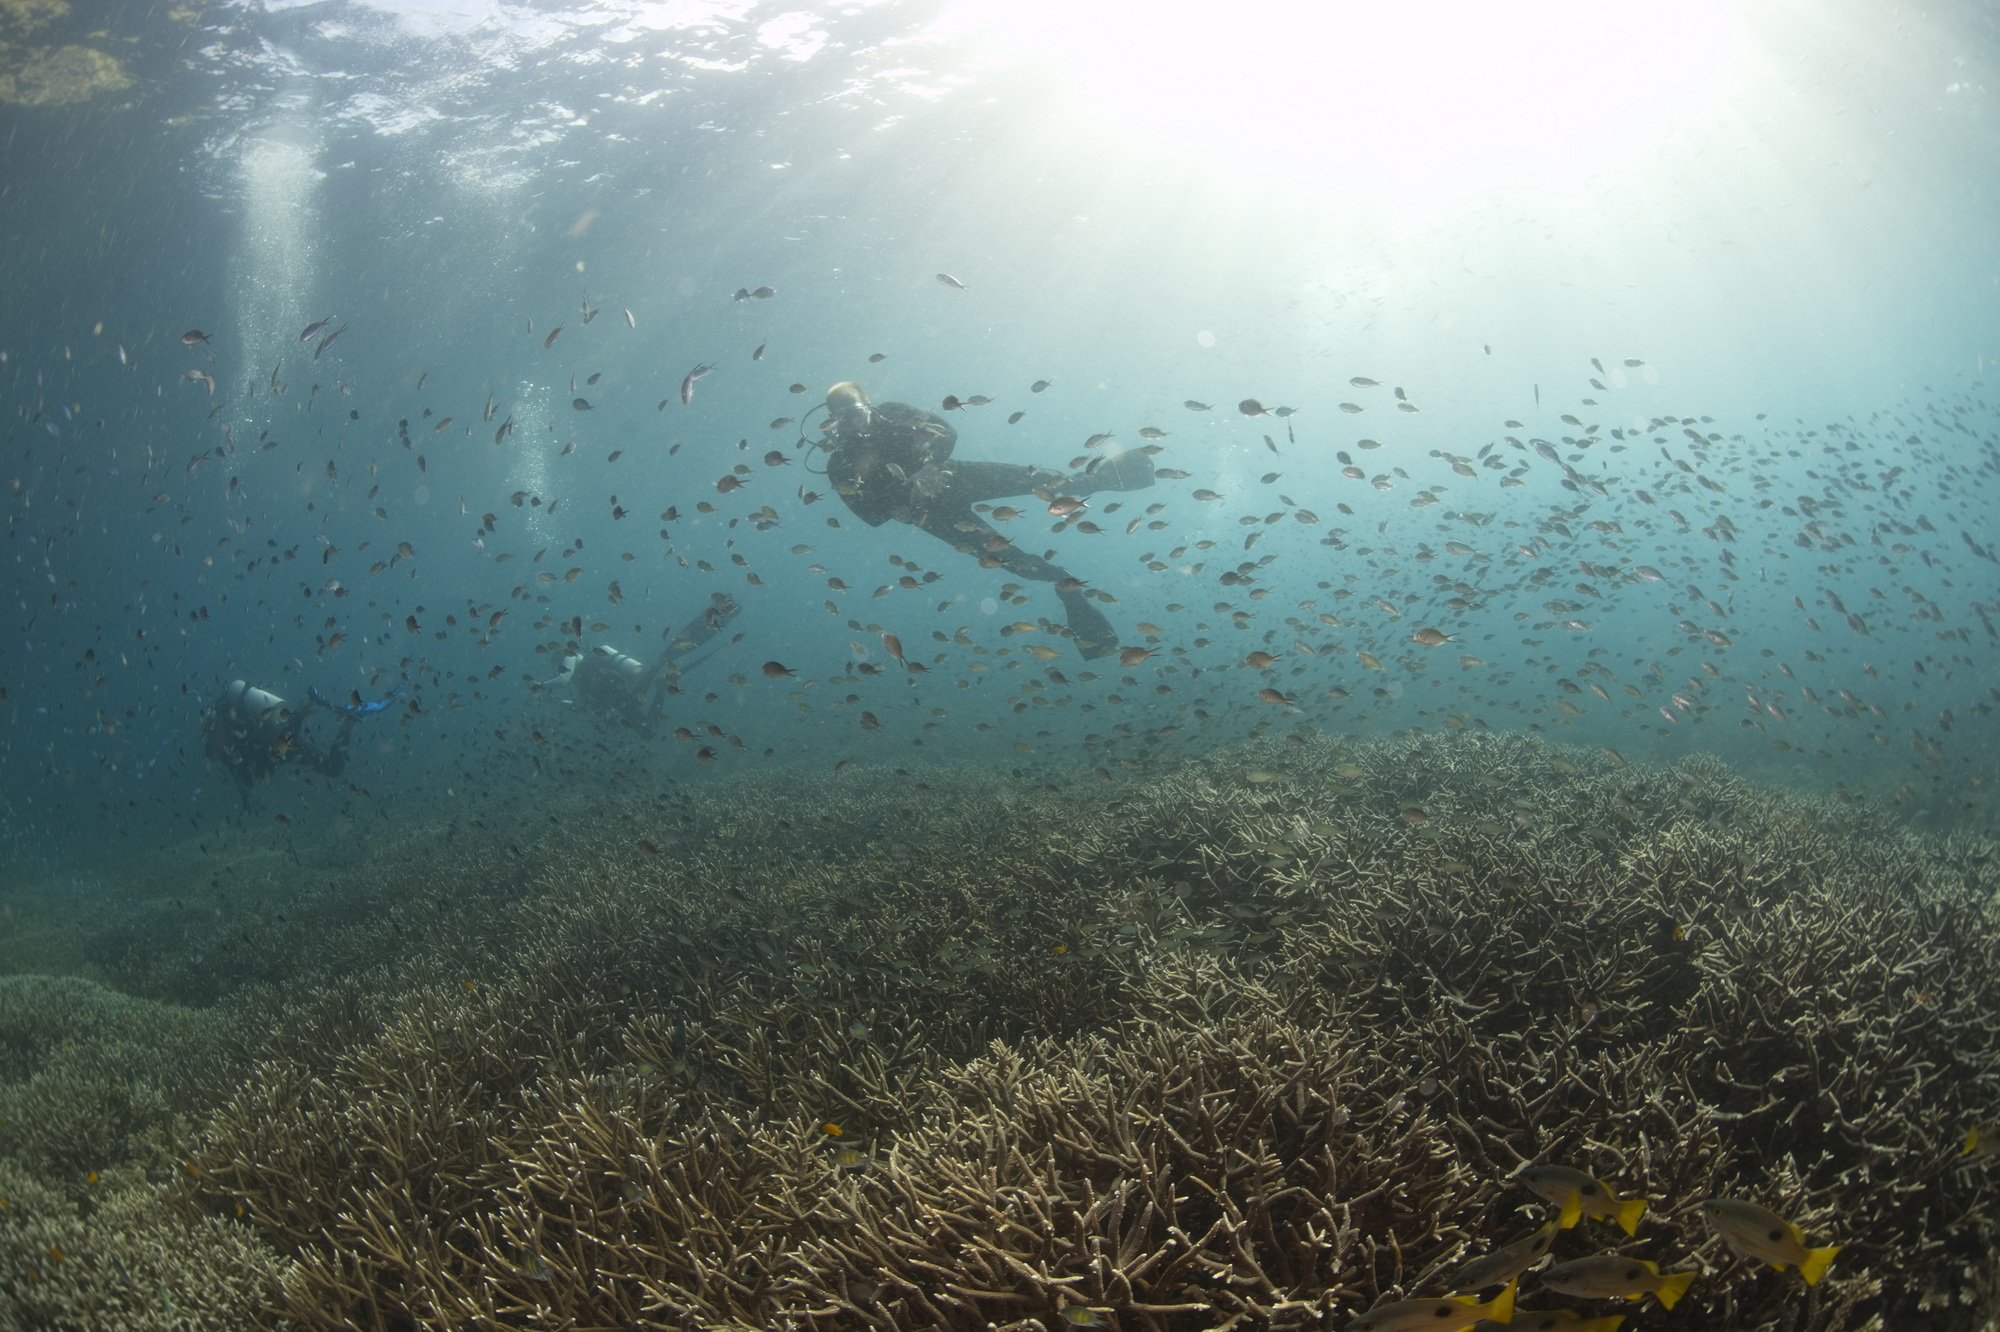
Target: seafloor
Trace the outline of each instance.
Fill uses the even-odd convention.
[[[1337,1327],[1384,1298],[1448,1291],[1453,1267],[1540,1224],[1538,1204],[1510,1175],[1528,1161],[1580,1166],[1650,1205],[1634,1236],[1593,1217],[1557,1238],[1558,1261],[1610,1248],[1699,1276],[1680,1306],[1567,1299],[1522,1280],[1522,1307],[1627,1314],[1629,1329],[1984,1329],[1999,1315],[1992,1158],[1966,1134],[2000,1119],[2000,864],[1988,839],[1914,834],[1874,807],[1755,789],[1712,761],[1648,770],[1511,736],[1354,743],[1275,741],[1121,781],[1041,784],[962,771],[759,777],[553,812],[538,839],[462,827],[379,847],[365,862],[166,941],[142,933],[67,940],[105,978],[0,977],[0,1325],[27,1329]],[[1694,1205],[1717,1194],[1757,1199],[1841,1251],[1820,1283],[1732,1258]]]

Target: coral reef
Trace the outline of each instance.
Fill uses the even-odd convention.
[[[70,6],[66,0],[0,0],[0,35],[24,35],[34,32],[51,23],[70,16]]]
[[[1608,1250],[1696,1277],[1676,1310],[1621,1305],[1633,1325],[1818,1331],[1988,1327],[1998,1313],[1990,1157],[1960,1145],[1995,1122],[2000,863],[1989,841],[1916,837],[1865,805],[1774,796],[1703,760],[1651,771],[1506,736],[1351,744],[1287,736],[1122,783],[999,781],[969,772],[746,778],[687,792],[547,809],[539,834],[410,836],[371,863],[169,947],[157,941],[126,955],[140,1000],[87,981],[16,977],[0,991],[0,1316],[26,1326],[421,1328],[1337,1328],[1380,1302],[1446,1293],[1460,1265],[1531,1233],[1548,1213],[1513,1174],[1529,1163],[1581,1168],[1650,1205],[1632,1234],[1593,1218],[1553,1240],[1558,1263]],[[1841,1252],[1817,1284],[1731,1256],[1697,1207],[1716,1195],[1757,1201]],[[1603,1312],[1528,1273],[1522,1307]]]
[[[0,1166],[0,1326],[49,1332],[99,1332],[111,1328],[141,1332],[235,1332],[259,1324],[287,1263],[242,1224],[193,1213],[177,1190],[150,1183],[137,1171],[109,1171],[82,1203],[6,1165]]]
[[[209,1105],[241,1052],[230,1037],[228,1017],[217,1011],[192,1009],[133,998],[80,978],[27,975],[0,977],[0,1160],[14,1163],[42,1179],[64,1181],[72,1197],[79,1197],[84,1176],[132,1160],[145,1133],[169,1127],[175,1115]]]
[[[294,987],[264,1060],[203,1128],[180,1187],[291,1257],[275,1307],[302,1327],[1055,1327],[1080,1318],[1158,1329],[1339,1324],[1380,1300],[1443,1292],[1452,1266],[1532,1229],[1513,1169],[1551,1160],[1589,1170],[1652,1203],[1633,1239],[1592,1221],[1558,1240],[1558,1261],[1609,1248],[1701,1274],[1674,1317],[1725,1328],[1981,1327],[1995,1315],[1990,1164],[1958,1146],[1995,1108],[1996,866],[1989,843],[1910,837],[1863,807],[1775,798],[1704,762],[1650,772],[1500,736],[1353,747],[1273,741],[1123,787],[1039,788],[933,775],[924,782],[750,781],[573,821],[512,872],[523,885],[473,918],[440,907],[361,927],[395,966]],[[1845,1250],[1818,1286],[1731,1259],[1694,1208],[1717,1193],[1756,1199]],[[1523,1304],[1602,1310],[1532,1288]]]
[[[0,0],[0,103],[24,106],[52,106],[86,101],[101,94],[122,91],[135,82],[116,57],[95,47],[73,44],[50,46],[19,45],[14,39],[26,37],[69,17],[72,9],[66,0]]]
[[[241,1223],[203,1215],[173,1178],[178,1160],[168,1146],[180,1116],[215,1103],[243,1052],[231,1038],[229,1015],[129,998],[88,980],[30,975],[0,978],[0,1327],[92,1332],[101,1329],[237,1329],[252,1325],[288,1263]]]
[[[71,44],[53,48],[12,47],[0,42],[0,102],[23,106],[51,106],[86,101],[96,96],[129,88],[134,81],[117,58],[93,47]]]

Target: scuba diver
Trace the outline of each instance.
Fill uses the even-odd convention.
[[[1106,618],[1083,594],[1084,583],[1050,561],[1023,551],[972,510],[975,502],[1031,493],[1050,504],[1060,498],[1080,499],[1096,492],[1139,490],[1155,483],[1151,458],[1138,451],[1102,457],[1088,471],[1073,475],[1022,464],[953,460],[957,431],[937,415],[901,402],[872,403],[861,385],[843,381],[826,392],[827,476],[850,510],[873,528],[891,519],[916,526],[966,553],[976,554],[983,567],[1002,567],[1025,579],[1056,583],[1071,635],[1086,660],[1118,651],[1117,635]]]
[[[608,717],[650,735],[661,713],[665,693],[675,692],[674,681],[684,668],[678,665],[681,658],[711,640],[741,609],[733,600],[720,592],[712,594],[711,604],[669,639],[651,666],[603,644],[565,657],[560,673],[542,684],[551,685],[568,680],[572,702],[589,711]]]
[[[346,763],[353,729],[361,718],[383,710],[404,690],[400,682],[383,699],[364,703],[356,693],[352,704],[335,704],[311,687],[307,704],[294,712],[283,698],[236,678],[201,715],[205,757],[228,767],[246,812],[250,809],[250,787],[270,778],[280,764],[299,763],[330,777],[339,775]],[[316,708],[341,714],[334,740],[323,748],[306,732],[307,720]]]

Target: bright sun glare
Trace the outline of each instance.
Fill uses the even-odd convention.
[[[1058,60],[1080,96],[1114,122],[1253,171],[1276,171],[1384,194],[1403,202],[1464,196],[1505,182],[1563,189],[1641,154],[1711,90],[1733,29],[1723,0],[1147,0],[967,0],[973,25],[1039,60]]]

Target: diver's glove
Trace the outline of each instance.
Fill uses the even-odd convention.
[[[927,462],[909,479],[913,498],[918,502],[929,503],[944,491],[953,473],[935,462]]]

